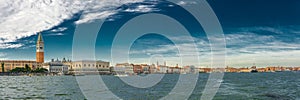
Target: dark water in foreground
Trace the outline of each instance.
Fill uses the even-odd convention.
[[[278,72],[276,73],[225,73],[222,83],[214,99],[219,100],[224,100],[222,99],[231,100],[251,100],[253,99],[258,100],[292,100],[296,99],[300,100],[300,72]],[[78,99],[80,100],[85,99],[77,84],[76,78],[73,76],[35,76],[31,77],[25,76],[0,76],[0,99]],[[152,88],[146,89],[134,88],[125,84],[122,84],[121,80],[114,76],[102,76],[108,86],[110,91],[123,98],[132,100],[139,99],[158,99],[169,93],[169,92],[174,86],[177,80],[178,75],[171,75],[166,75],[160,83]],[[199,75],[197,85],[189,99],[193,100],[196,99],[200,99],[202,92],[204,88],[209,74],[204,73]]]

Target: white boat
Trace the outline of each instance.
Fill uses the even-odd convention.
[[[117,74],[113,76],[122,77],[127,77],[129,75],[125,74]]]

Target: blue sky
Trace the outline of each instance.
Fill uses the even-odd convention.
[[[110,51],[113,39],[118,30],[128,21],[140,15],[151,13],[163,14],[173,18],[182,24],[189,32],[194,40],[192,42],[187,35],[176,35],[168,38],[158,34],[161,33],[151,33],[137,39],[132,45],[129,52],[130,60],[135,63],[153,63],[157,61],[161,63],[165,60],[169,65],[173,66],[180,62],[179,52],[175,45],[178,45],[189,49],[193,43],[196,43],[198,50],[197,52],[190,52],[192,56],[199,53],[200,63],[194,62],[188,62],[191,64],[204,67],[210,65],[210,58],[211,54],[209,41],[200,25],[195,18],[180,6],[188,6],[197,3],[192,1],[180,1],[176,4],[164,1],[148,1],[137,0],[130,2],[126,2],[110,3],[112,2],[97,3],[101,6],[97,6],[94,2],[91,8],[76,10],[76,7],[62,6],[58,1],[53,3],[45,4],[50,9],[57,5],[58,14],[46,13],[44,14],[29,12],[20,9],[19,14],[8,10],[3,12],[0,16],[1,20],[5,20],[6,16],[13,16],[1,23],[0,34],[0,59],[35,59],[35,42],[37,37],[36,32],[41,31],[44,37],[45,45],[45,59],[48,61],[53,58],[72,58],[72,47],[73,35],[77,25],[84,24],[94,23],[98,20],[103,20],[103,18],[108,17],[102,27],[98,34],[97,41],[95,47],[97,59],[102,60],[110,61]],[[294,0],[287,1],[282,0],[208,0],[208,2],[213,9],[219,20],[225,35],[227,54],[226,61],[227,65],[235,67],[248,67],[253,65],[254,62],[258,67],[273,66],[300,66],[298,54],[300,54],[300,1]],[[38,14],[37,19],[35,16],[18,18],[16,15],[21,14],[26,14],[28,13]],[[179,40],[180,44],[175,44],[170,40]],[[45,3],[34,2],[27,5],[39,4],[41,5]],[[21,24],[29,25],[23,28]],[[31,25],[30,20],[36,22]],[[16,30],[3,29],[5,28],[11,28]],[[27,28],[30,26],[39,28]],[[57,19],[55,15],[60,15]],[[81,33],[88,35],[90,33]],[[48,10],[42,11],[47,12]]]

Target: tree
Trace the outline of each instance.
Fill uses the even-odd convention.
[[[5,72],[4,67],[4,63],[2,61],[1,65],[2,69],[2,72]]]
[[[44,68],[38,68],[36,69],[31,72],[38,73],[44,73],[48,72],[48,70]]]
[[[26,69],[24,68],[17,67],[13,69],[10,71],[14,73],[26,72]]]
[[[30,72],[31,70],[31,69],[28,64],[25,64],[25,70],[26,72]]]

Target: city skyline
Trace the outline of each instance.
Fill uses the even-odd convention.
[[[191,65],[206,67],[210,65],[210,44],[203,30],[198,28],[200,24],[195,22],[194,17],[180,7],[192,5],[197,2],[180,1],[176,4],[162,1],[147,1],[137,0],[133,1],[113,2],[104,1],[100,3],[81,3],[85,5],[95,6],[97,4],[102,4],[96,9],[84,8],[78,7],[74,7],[75,4],[80,2],[74,2],[69,5],[62,5],[67,1],[45,2],[24,2],[24,8],[19,8],[19,6],[8,0],[3,2],[11,3],[19,12],[15,12],[9,9],[6,11],[4,6],[0,6],[1,11],[0,20],[5,20],[0,23],[0,60],[12,60],[10,59],[22,60],[26,59],[31,60],[35,60],[35,42],[37,38],[37,33],[42,32],[45,43],[45,62],[58,58],[63,58],[72,59],[72,44],[73,36],[76,26],[82,24],[91,24],[97,20],[103,20],[102,17],[109,16],[97,38],[98,39],[95,47],[97,60],[102,60],[109,61],[111,42],[115,34],[122,25],[130,19],[139,15],[150,13],[157,13],[169,15],[186,26],[191,33],[199,51],[195,52],[191,52],[191,54],[199,53],[200,61],[200,65],[196,62],[187,62]],[[228,66],[239,67],[245,67],[255,65],[260,67],[271,66],[300,66],[298,54],[300,54],[300,30],[299,19],[300,15],[298,6],[300,2],[295,0],[288,2],[284,2],[279,0],[273,1],[270,0],[264,1],[257,0],[253,1],[222,1],[208,0],[216,14],[223,28],[225,36],[227,52],[226,63]],[[169,39],[155,33],[140,37],[133,45],[129,54],[132,59],[132,63],[149,63],[149,57],[152,55],[161,55],[165,57],[164,59],[170,66],[175,65],[179,62],[177,49]],[[189,48],[192,42],[185,35],[170,37],[181,41],[179,45]],[[49,5],[51,4],[57,6],[55,14],[43,12],[54,10],[50,8],[38,9],[44,5]],[[28,12],[38,14],[38,16],[27,16]],[[80,9],[86,9],[87,13],[80,13]],[[31,12],[26,10],[28,9],[35,9]],[[32,22],[26,22],[31,20],[35,18]],[[264,4],[268,4],[267,8]],[[283,7],[278,7],[279,4]],[[155,58],[153,61],[156,62]],[[33,8],[28,7],[33,6]],[[15,24],[20,23],[20,25]]]

